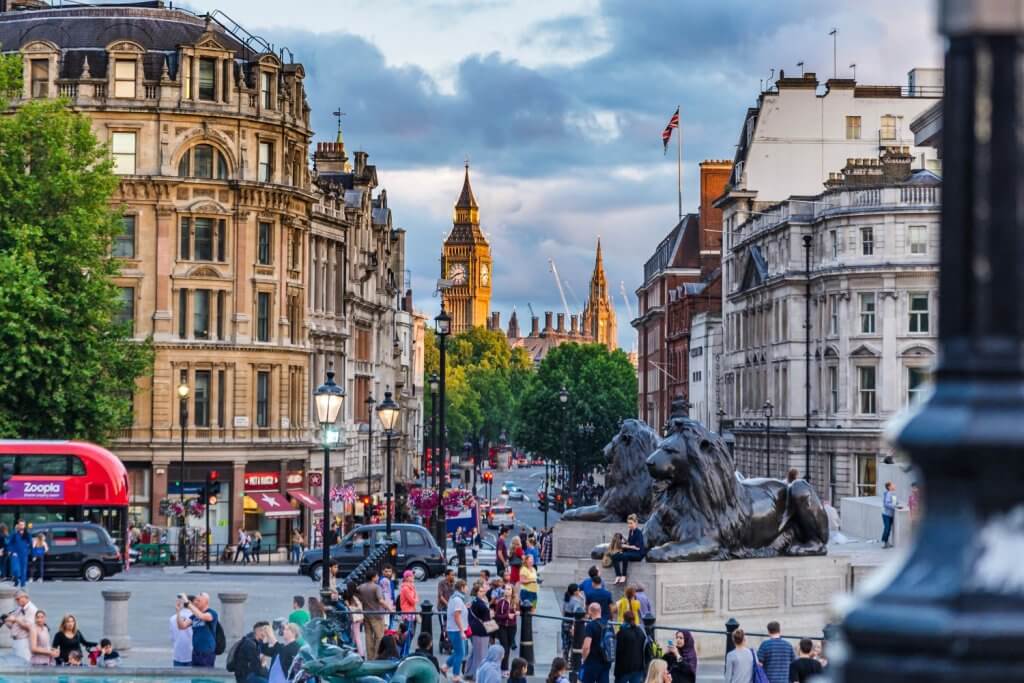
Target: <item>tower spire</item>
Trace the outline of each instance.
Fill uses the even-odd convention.
[[[459,198],[456,204],[456,208],[479,208],[473,194],[469,177],[469,160],[467,156],[465,161],[464,184]]]

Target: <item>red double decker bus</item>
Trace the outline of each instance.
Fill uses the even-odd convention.
[[[108,450],[90,443],[71,441],[40,441],[0,440],[0,466],[10,462],[13,467],[13,476],[9,482],[9,491],[0,496],[0,521],[10,529],[18,518],[32,524],[51,522],[90,522],[102,525],[121,546],[126,535],[129,497],[127,472],[121,460]]]

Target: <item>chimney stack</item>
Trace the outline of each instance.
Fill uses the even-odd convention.
[[[316,169],[320,172],[345,172],[348,160],[343,142],[318,142],[314,154],[314,164]]]
[[[368,155],[365,151],[355,151],[355,167],[354,171],[357,177],[364,174],[366,168]]]
[[[536,337],[540,335],[539,324],[539,320],[538,316],[533,315],[531,321],[531,337]]]
[[[565,328],[564,325],[565,321],[565,317],[564,313],[557,313],[557,326],[556,331],[561,334],[565,332]]]
[[[570,316],[570,333],[572,336],[576,336],[579,334],[578,321],[578,316],[574,314]]]
[[[549,311],[545,311],[544,315],[545,319],[544,332],[545,334],[549,333],[553,331],[553,312]]]

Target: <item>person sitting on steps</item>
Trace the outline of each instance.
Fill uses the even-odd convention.
[[[645,555],[645,545],[642,531],[639,527],[639,521],[637,515],[631,514],[627,519],[629,531],[626,541],[622,546],[622,550],[612,555],[612,562],[616,577],[614,583],[621,584],[627,581],[629,561],[641,561]]]

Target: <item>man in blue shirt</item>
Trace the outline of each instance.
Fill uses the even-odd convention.
[[[31,542],[24,519],[19,519],[16,524],[15,529],[7,541],[6,550],[10,557],[11,572],[15,587],[25,587],[27,578],[29,557]]]
[[[891,548],[892,544],[890,538],[892,531],[894,518],[898,502],[895,493],[895,486],[891,481],[885,482],[885,490],[883,495],[882,508],[883,531],[882,536],[883,548]]]
[[[763,641],[758,649],[757,656],[770,683],[790,683],[790,665],[796,657],[792,646],[786,641],[781,638],[781,630],[779,622],[774,621],[767,623],[767,630],[769,634],[769,639]]]
[[[192,627],[192,640],[193,650],[191,663],[193,667],[214,667],[216,658],[216,628],[219,617],[216,611],[209,607],[209,596],[206,592],[196,595],[192,601],[184,601],[184,607],[192,613],[189,618],[178,617],[178,628],[182,630]]]
[[[588,569],[588,577],[580,582],[579,587],[585,595],[592,589],[593,578],[599,576],[599,569],[593,565]]]
[[[611,617],[611,605],[613,601],[612,594],[604,586],[601,576],[597,575],[592,578],[592,582],[590,590],[585,592],[586,601],[588,605],[596,604],[600,606],[601,612],[601,620],[607,622]]]

